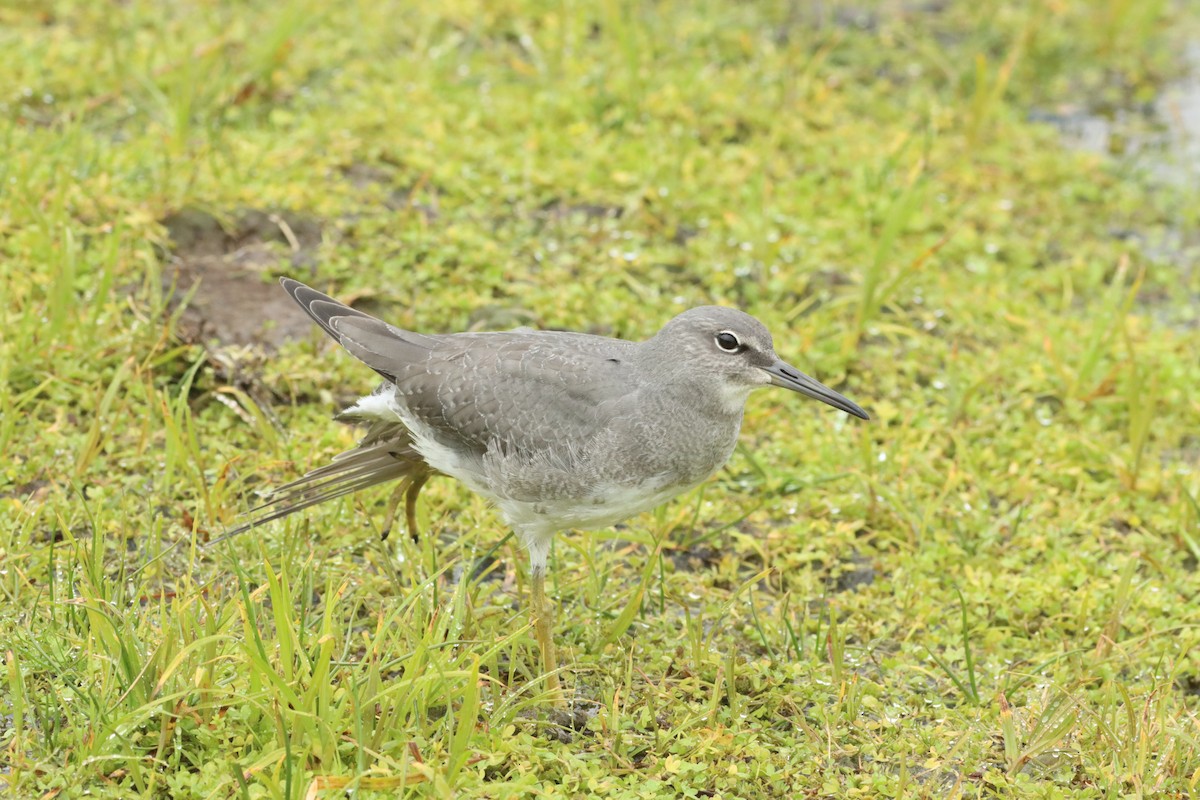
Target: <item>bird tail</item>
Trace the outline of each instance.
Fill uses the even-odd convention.
[[[414,448],[411,432],[396,418],[380,413],[377,407],[395,388],[388,370],[379,368],[373,353],[367,363],[388,380],[369,398],[365,398],[338,416],[338,420],[366,425],[366,434],[355,448],[335,456],[331,462],[269,492],[262,503],[242,516],[242,522],[210,543],[214,544],[306,508],[382,483],[400,480],[384,526],[384,538],[390,528],[395,506],[403,493],[406,501],[406,515],[410,533],[415,536],[415,502],[427,479],[436,473]],[[395,329],[295,280],[282,278],[281,285],[324,331],[344,346],[352,345],[339,330],[339,325],[355,322],[382,337],[408,347],[422,347],[428,338]]]
[[[394,495],[397,501],[403,492],[406,500],[406,515],[410,533],[415,536],[415,505],[417,496],[427,480],[435,473],[424,461],[407,438],[376,438],[369,433],[358,447],[335,456],[331,462],[269,492],[262,503],[244,514],[242,523],[209,543],[215,544],[259,526],[321,503],[370,487],[393,481],[400,481]],[[390,509],[384,533],[386,539],[392,516]]]

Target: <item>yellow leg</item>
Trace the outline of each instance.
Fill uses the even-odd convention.
[[[416,505],[418,497],[423,487],[431,475],[426,474],[414,477],[408,487],[405,496],[405,508],[406,522],[411,540],[417,543],[419,534],[416,517]]]
[[[409,485],[408,479],[404,479],[396,486],[387,503],[385,515],[382,526],[381,539],[386,541],[393,526],[397,510],[404,494]]]
[[[413,542],[417,542],[419,533],[416,518],[416,504],[421,490],[431,475],[427,474],[419,474],[401,479],[389,499],[382,527],[382,540],[387,539],[393,526],[402,499],[405,507],[405,518],[409,535]]]
[[[546,676],[546,685],[551,697],[552,704],[557,708],[566,708],[566,702],[563,696],[557,672],[557,664],[551,628],[552,622],[544,591],[544,571],[534,568],[532,578],[532,611],[534,615],[535,630],[541,653],[543,671]]]

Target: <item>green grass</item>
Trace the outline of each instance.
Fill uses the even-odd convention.
[[[0,8],[0,585],[0,783],[15,797],[497,797],[1188,797],[1200,790],[1200,625],[1195,582],[1200,538],[1199,259],[1186,244],[1200,216],[1196,193],[1153,184],[1126,165],[1061,149],[1054,131],[1027,121],[1032,108],[1143,103],[1178,69],[1181,46],[1200,21],[1184,4],[1085,1],[917,4],[537,2],[160,4],[63,2]],[[195,344],[170,297],[167,222],[186,209],[217,219],[233,236],[226,268],[298,276],[404,326],[436,332],[531,323],[641,338],[690,304],[736,304],[769,323],[781,355],[844,391],[873,414],[868,425],[780,392],[753,396],[736,456],[710,484],[618,529],[558,538],[550,582],[566,685],[588,712],[575,721],[549,714],[525,602],[526,559],[509,539],[488,576],[470,570],[506,533],[488,504],[443,479],[422,494],[423,538],[378,540],[387,490],[363,493],[205,550],[266,485],[289,480],[355,441],[330,413],[373,384],[371,373],[312,334],[265,358],[253,348]],[[247,210],[266,210],[266,233],[246,222]]]

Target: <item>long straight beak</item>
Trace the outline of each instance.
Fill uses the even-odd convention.
[[[780,360],[771,366],[763,368],[770,376],[772,385],[788,389],[818,400],[867,421],[869,417],[861,407],[842,395]]]

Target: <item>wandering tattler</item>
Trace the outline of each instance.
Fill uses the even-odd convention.
[[[422,486],[432,475],[450,475],[496,504],[531,556],[532,610],[548,688],[556,704],[563,704],[543,584],[552,534],[563,529],[603,529],[701,484],[723,466],[734,449],[748,396],[753,389],[771,384],[795,391],[867,420],[861,407],[777,358],[769,330],[753,317],[728,307],[706,306],[684,311],[645,342],[633,342],[577,333],[532,330],[426,335],[400,329],[349,307],[295,280],[282,278],[281,285],[326,333],[385,379],[383,384],[337,417],[364,426],[366,434],[354,449],[274,491],[228,537],[310,506],[382,483],[399,480],[384,529],[403,495],[410,533],[415,531],[415,503]]]

